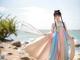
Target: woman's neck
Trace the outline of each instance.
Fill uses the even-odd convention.
[[[55,21],[55,23],[60,23],[62,21]]]

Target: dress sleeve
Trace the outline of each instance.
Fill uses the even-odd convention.
[[[70,35],[69,34],[67,29],[66,27],[67,37],[68,41],[70,45],[70,60],[74,60],[73,59],[75,55],[75,46],[74,41]]]
[[[69,31],[68,31],[66,26],[65,23],[64,23],[66,31],[66,36],[69,41],[69,38],[72,38],[72,36],[70,36]]]
[[[54,32],[55,27],[55,23],[52,23],[51,30],[51,32]]]

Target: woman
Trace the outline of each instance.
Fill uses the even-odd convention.
[[[62,19],[62,16],[60,10],[55,10],[53,16],[54,14],[54,19],[55,23],[53,24],[52,25],[52,43],[50,56],[50,60],[54,60],[52,59],[57,60],[68,60],[69,58],[69,53],[68,55],[69,49],[68,48],[69,44],[68,46],[69,42],[71,45],[71,49],[70,60],[73,60],[74,54],[74,42],[70,36],[69,36],[66,28],[64,23]]]
[[[68,34],[67,30],[63,21],[62,18],[61,12],[58,10],[57,10],[53,12],[55,13],[52,15],[54,15],[54,19],[55,23],[52,24],[52,30],[51,31],[52,33],[48,35],[44,35],[39,38],[35,41],[26,46],[25,51],[26,49],[27,54],[28,52],[30,56],[34,57],[38,60],[68,60],[69,57],[68,52],[69,49],[68,48],[70,42],[71,49],[70,58],[70,60],[73,60],[74,54],[74,42],[70,36]],[[69,40],[69,43],[68,42]]]

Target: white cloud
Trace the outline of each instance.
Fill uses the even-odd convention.
[[[0,6],[0,12],[3,12],[9,10],[7,8]]]
[[[31,24],[37,28],[40,29],[45,29],[49,28],[47,29],[51,28],[51,24],[54,20],[53,19],[52,12],[49,10],[44,8],[34,7],[29,7],[25,8],[19,8],[20,10],[18,11],[20,11],[18,15],[19,19],[20,19],[25,22],[27,22]]]

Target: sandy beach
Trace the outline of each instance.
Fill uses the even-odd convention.
[[[24,46],[28,44],[23,44],[19,47],[17,47],[13,45],[12,46],[12,42],[0,42],[0,60],[36,60],[36,59],[30,56],[29,55],[28,53],[24,51]]]

